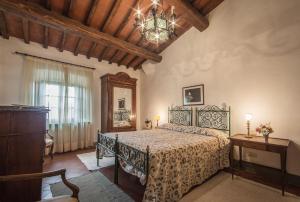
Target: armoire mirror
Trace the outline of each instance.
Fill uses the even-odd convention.
[[[101,132],[108,132],[129,131],[136,130],[136,83],[137,79],[131,78],[125,72],[120,72],[115,75],[107,74],[101,77]]]
[[[131,126],[132,112],[132,89],[128,88],[113,87],[113,127],[129,127]]]

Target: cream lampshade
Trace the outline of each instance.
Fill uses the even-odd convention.
[[[250,121],[251,121],[253,116],[252,115],[252,114],[247,113],[246,115],[245,113],[245,118],[247,122],[247,137],[246,135],[247,138],[251,138],[250,133]]]

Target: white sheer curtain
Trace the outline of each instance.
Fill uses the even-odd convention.
[[[50,108],[49,119],[48,117],[49,130],[54,136],[55,143],[54,152],[64,152],[89,147],[93,145],[92,102],[92,92],[93,74],[92,70],[82,68],[57,62],[49,61],[26,56],[24,60],[24,72],[23,76],[24,98],[24,103],[37,106],[45,106]]]

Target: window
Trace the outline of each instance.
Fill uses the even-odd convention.
[[[59,110],[60,112],[59,105],[60,107],[59,103],[60,101],[64,102],[63,98],[64,97],[60,96],[60,86],[56,84],[46,84],[45,87],[45,98],[44,96],[45,101],[45,105],[50,108],[49,117],[49,123],[58,123],[59,121]]]
[[[28,57],[25,57],[24,62],[23,80],[24,90],[24,103],[35,106],[42,106],[49,107],[50,111],[48,115],[48,130],[55,135],[54,136],[56,145],[55,147],[55,151],[62,152],[88,147],[93,145],[94,136],[92,115],[93,97],[93,93],[92,91],[94,75],[92,70],[90,70],[71,65]]]
[[[90,113],[83,114],[83,110],[86,98],[81,94],[87,90],[81,87],[71,86],[66,87],[66,86],[62,84],[50,83],[37,83],[36,85],[38,90],[35,94],[37,95],[37,101],[38,105],[42,105],[48,107],[50,110],[48,119],[50,124],[65,123],[91,122]],[[86,107],[89,107],[88,103]]]

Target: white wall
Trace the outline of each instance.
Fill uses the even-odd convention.
[[[119,67],[115,64],[109,64],[106,62],[98,62],[96,58],[88,59],[84,55],[74,56],[73,53],[67,51],[61,52],[54,48],[50,47],[48,49],[44,49],[40,44],[35,43],[25,44],[22,40],[11,37],[8,41],[1,37],[0,42],[0,105],[18,104],[22,104],[22,93],[21,91],[23,67],[23,60],[21,56],[12,53],[17,51],[39,56],[82,65],[97,68],[94,72],[94,123],[95,123],[94,127],[95,131],[99,128],[101,128],[101,86],[100,77],[106,73],[110,73],[114,74],[118,72],[125,72],[132,77],[137,79],[137,128],[139,128],[140,122],[140,84],[140,71],[134,71],[132,68],[128,69],[123,66]]]
[[[293,141],[288,151],[288,172],[300,175],[300,109],[298,105],[300,98],[300,37],[300,0],[226,0],[215,9],[209,16],[210,25],[204,32],[200,32],[194,28],[191,29],[163,52],[163,61],[158,64],[147,64],[144,68],[145,73],[142,77],[141,99],[142,123],[147,117],[151,118],[156,114],[160,114],[163,122],[167,122],[167,107],[173,104],[182,106],[182,87],[199,84],[205,84],[205,104],[214,104],[219,105],[224,102],[232,106],[232,125],[233,133],[246,132],[244,114],[253,113],[252,130],[260,123],[270,122],[275,131],[271,136],[291,139]],[[244,156],[247,160],[279,168],[279,156],[275,154],[251,151],[257,153],[257,158],[249,157],[249,151]]]

